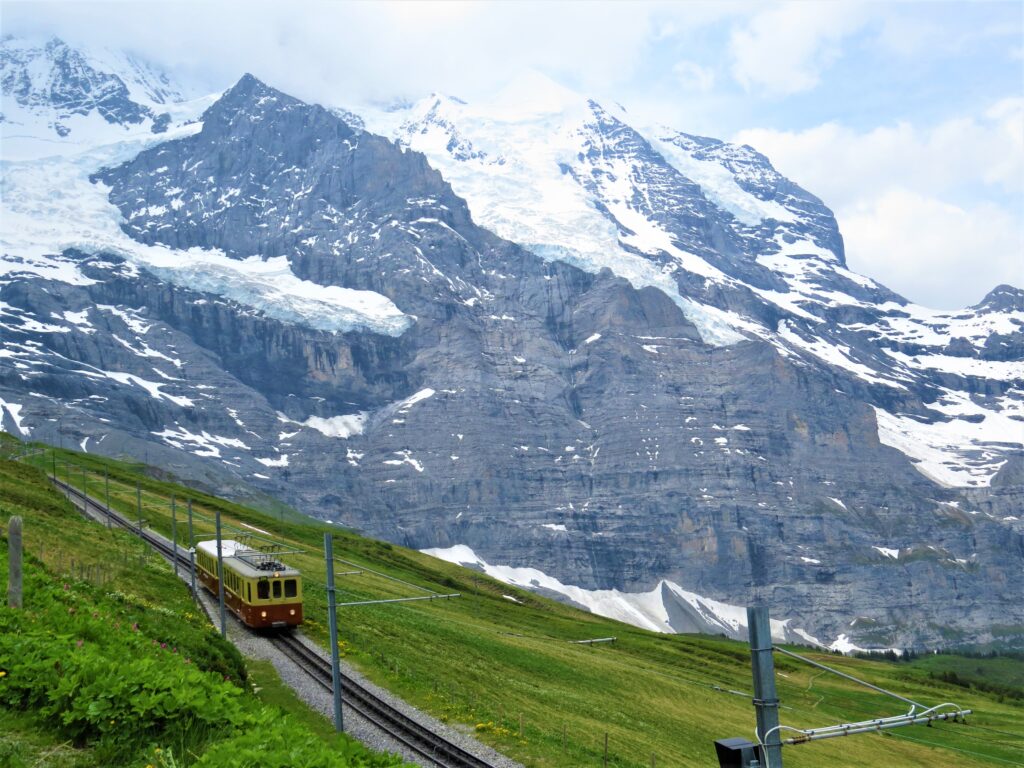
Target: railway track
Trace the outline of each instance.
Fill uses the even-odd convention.
[[[474,755],[423,725],[381,699],[360,683],[342,672],[342,697],[346,705],[418,754],[430,760],[433,764],[450,768],[494,768],[492,764]],[[332,690],[332,664],[294,635],[283,634],[271,639],[275,645],[328,691]]]
[[[473,754],[405,714],[384,700],[360,682],[341,672],[343,704],[432,765],[442,768],[496,768],[493,764]],[[112,524],[133,532],[167,559],[173,562],[175,558],[188,569],[191,565],[187,554],[162,537],[140,527],[127,518],[86,495],[79,489],[59,479],[51,477],[51,481],[90,517],[105,520],[109,517]],[[316,682],[328,691],[332,691],[332,664],[293,632],[267,636],[271,643]]]

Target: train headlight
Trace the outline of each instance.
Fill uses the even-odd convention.
[[[290,609],[289,613],[293,616],[295,615],[295,609]]]
[[[265,618],[267,617],[267,613],[264,609],[264,611],[261,611],[261,618]]]

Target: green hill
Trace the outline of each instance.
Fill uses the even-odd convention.
[[[327,632],[322,541],[325,529],[335,533],[335,555],[352,562],[359,575],[338,577],[341,601],[409,596],[413,589],[369,570],[441,592],[460,592],[461,599],[342,608],[339,617],[342,654],[371,679],[445,721],[475,732],[480,739],[529,766],[602,766],[606,733],[609,747],[608,766],[715,766],[713,740],[731,736],[753,736],[748,647],[717,637],[656,634],[586,613],[412,551],[287,514],[270,515],[155,478],[143,466],[57,450],[58,473],[65,477],[64,462],[72,461],[71,481],[81,488],[84,469],[91,494],[104,497],[103,473],[107,473],[112,507],[135,515],[137,481],[142,489],[142,514],[150,527],[171,536],[171,495],[178,501],[178,539],[186,544],[183,501],[193,499],[196,534],[211,534],[213,512],[220,511],[228,531],[269,533],[273,538],[304,550],[288,560],[305,572],[306,633],[323,643]],[[1024,764],[1024,702],[1008,690],[982,690],[966,679],[948,683],[922,662],[898,663],[840,657],[803,650],[812,657],[919,701],[934,704],[951,701],[977,712],[968,724],[936,724],[785,748],[786,768],[822,766],[983,766]],[[100,594],[120,593],[128,605],[153,605],[179,612],[191,605],[186,590],[166,578],[170,568],[144,553],[129,536],[83,520],[50,490],[40,468],[53,466],[54,452],[48,450],[15,463],[0,460],[0,502],[3,524],[12,512],[26,517],[26,546],[47,578],[70,573],[101,581]],[[808,727],[903,713],[906,706],[859,686],[781,656],[776,659],[783,723]],[[616,643],[586,647],[570,640],[616,636]],[[137,578],[139,571],[159,573],[163,581]],[[213,649],[218,641],[206,628],[202,634]]]

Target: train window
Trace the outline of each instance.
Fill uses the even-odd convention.
[[[258,599],[268,599],[270,595],[270,589],[268,581],[259,581],[257,587],[257,593]]]
[[[281,580],[273,580],[273,594],[274,598],[281,598]]]
[[[294,579],[289,579],[284,581],[284,589],[285,597],[297,597],[297,581]]]
[[[247,602],[252,602],[251,587],[251,583],[247,583]]]

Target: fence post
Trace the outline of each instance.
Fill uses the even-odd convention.
[[[768,608],[764,606],[748,607],[747,612],[752,669],[758,740],[763,744],[766,765],[770,768],[783,768],[781,736],[778,729],[779,723],[778,699],[776,694],[773,651]]]

